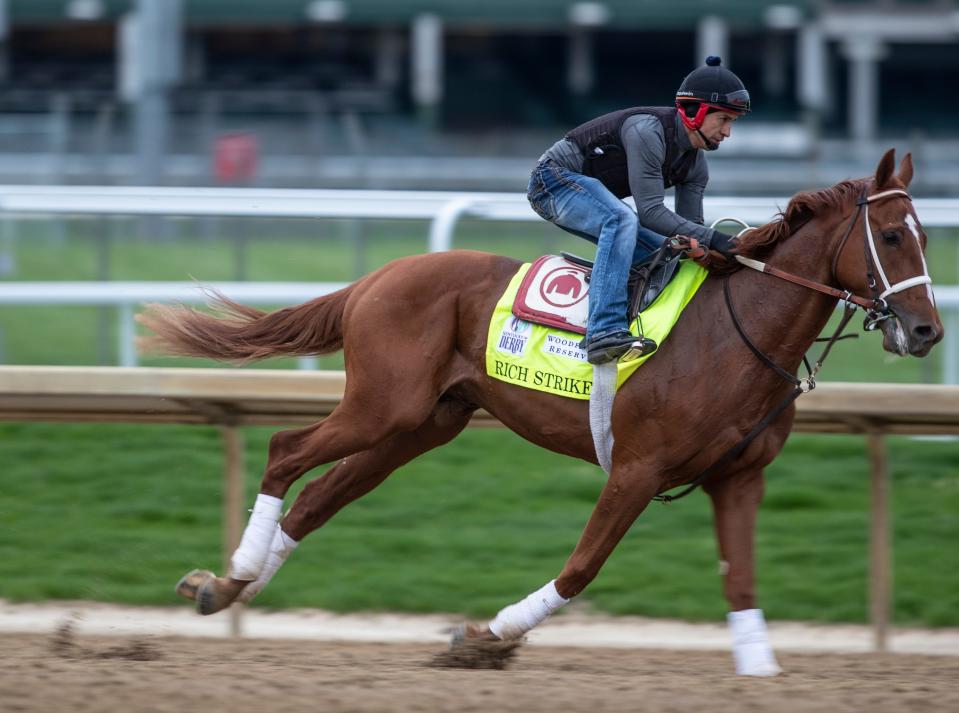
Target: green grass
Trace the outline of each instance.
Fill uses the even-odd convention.
[[[445,611],[486,616],[556,575],[577,540],[604,479],[597,468],[543,451],[501,430],[476,430],[415,461],[308,539],[257,602],[263,607],[317,606],[337,610]],[[80,599],[147,604],[173,604],[172,584],[188,569],[199,565],[220,571],[222,448],[215,428],[173,426],[0,424],[0,597],[17,600]],[[20,225],[11,280],[96,280],[106,269],[97,252],[98,236],[114,232],[108,266],[112,279],[216,280],[347,280],[401,255],[424,250],[426,224],[416,223],[220,221],[219,232],[240,242],[208,237],[209,221],[180,221],[161,239],[125,239],[134,222],[68,223],[66,240],[41,221]],[[768,472],[769,485],[757,532],[760,603],[772,618],[863,622],[867,610],[868,464],[861,438],[795,436]],[[953,545],[959,534],[959,443],[891,439],[895,533],[895,614],[898,624],[959,625],[959,558]],[[708,500],[700,494],[669,507],[653,506],[641,517],[581,600],[598,611],[716,620],[724,611]],[[96,308],[0,308],[5,363],[84,364],[112,362],[112,317]],[[926,361],[893,359],[881,351],[876,334],[838,345],[822,376],[828,380],[929,382],[939,375],[938,356]],[[494,226],[467,221],[457,233],[457,246],[481,248],[526,259],[564,248],[591,255],[590,246],[547,225]],[[957,283],[956,241],[934,234],[928,255],[933,277],[941,284]],[[268,429],[246,429],[251,500],[265,460]],[[190,360],[152,360],[146,363],[183,366],[209,363]],[[338,355],[321,360],[324,368],[340,367]],[[264,366],[293,366],[287,359]],[[364,250],[353,247],[358,234]]]
[[[604,480],[598,468],[537,449],[507,432],[481,429],[464,433],[454,444],[426,455],[396,473],[375,492],[342,511],[325,528],[307,538],[257,603],[266,607],[322,607],[334,610],[445,611],[485,617],[557,574],[577,540]],[[0,428],[0,597],[14,600],[83,599],[141,604],[175,604],[172,584],[188,569],[199,566],[221,570],[221,443],[214,428],[161,426],[4,424]],[[861,438],[795,436],[768,473],[768,490],[758,529],[758,585],[762,605],[776,620],[865,621],[867,608],[868,467]],[[716,620],[724,611],[708,498],[700,494],[669,506],[652,505],[639,519],[581,600],[598,612]],[[959,536],[959,443],[892,439],[896,615],[898,624],[959,625],[959,556],[953,544]],[[268,429],[246,429],[251,499],[265,458]]]

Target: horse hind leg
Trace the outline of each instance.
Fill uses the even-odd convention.
[[[197,600],[197,609],[202,614],[211,614],[221,610],[234,601],[248,602],[263,589],[296,546],[306,535],[321,526],[343,507],[374,489],[398,468],[419,455],[451,440],[463,430],[471,418],[474,408],[454,401],[440,401],[426,420],[412,431],[395,434],[373,447],[342,459],[323,476],[312,481],[303,488],[281,525],[277,525],[264,567],[254,581],[242,581],[227,577],[219,578],[206,571],[195,570],[187,575],[178,586],[178,594]]]
[[[457,310],[455,298],[397,300],[393,284],[389,279],[370,282],[351,296],[352,305],[344,316],[344,353],[347,376],[346,391],[340,405],[324,421],[308,428],[277,433],[270,442],[268,461],[254,508],[238,549],[233,553],[227,578],[210,580],[197,589],[198,604],[205,613],[221,610],[234,600],[246,586],[260,577],[268,560],[287,491],[300,476],[317,466],[347,458],[376,447],[393,436],[419,429],[436,409],[456,357]],[[417,318],[432,326],[411,340],[409,318],[410,309],[423,304]],[[374,342],[365,337],[376,335]]]
[[[205,570],[194,570],[186,575],[177,585],[176,592],[185,598],[195,600],[198,613],[205,615],[212,614],[222,610],[234,602],[247,603],[265,587],[299,543],[284,532],[280,523],[275,525],[274,536],[271,542],[266,559],[256,579],[252,581],[242,581],[226,577],[220,578]]]
[[[181,578],[175,588],[175,593],[186,599],[195,601],[198,613],[206,615],[218,612],[233,602],[247,603],[265,586],[298,544],[283,531],[281,525],[277,523],[273,540],[270,545],[265,563],[257,579],[249,582],[242,582],[226,577],[220,578],[208,570],[194,569]]]
[[[184,598],[191,600],[196,600],[198,591],[207,581],[215,577],[214,573],[208,570],[194,569],[182,577],[177,584],[175,588],[175,593]]]
[[[321,464],[336,461],[367,450],[399,433],[417,430],[436,407],[439,395],[426,380],[410,385],[407,389],[385,388],[381,382],[385,369],[373,378],[356,378],[348,387],[340,406],[325,420],[306,428],[277,432],[271,440],[267,466],[251,515],[239,545],[232,555],[227,577],[208,580],[196,589],[197,608],[201,614],[212,614],[225,608],[237,598],[245,587],[259,578],[268,560],[282,510],[284,494],[301,475]]]
[[[288,537],[284,538],[281,528],[277,524],[275,540],[271,544],[267,559],[259,578],[240,587],[228,578],[218,578],[212,571],[199,569],[191,570],[179,580],[175,588],[175,593],[184,598],[195,602],[199,614],[213,614],[229,605],[232,601],[247,602],[266,584],[297,543],[293,542],[287,547]]]

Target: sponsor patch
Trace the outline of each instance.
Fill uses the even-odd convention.
[[[564,359],[568,359],[579,362],[587,362],[587,355],[585,350],[579,347],[581,339],[578,335],[560,332],[555,330],[550,330],[546,335],[540,350],[546,354]]]

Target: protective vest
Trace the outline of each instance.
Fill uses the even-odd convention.
[[[666,154],[662,170],[663,181],[666,188],[683,182],[696,160],[696,149],[687,150],[677,164],[680,150],[676,143],[675,107],[633,107],[609,113],[589,121],[570,131],[565,138],[575,143],[584,154],[583,174],[600,180],[619,199],[632,194],[629,185],[626,152],[621,139],[621,129],[627,118],[638,114],[648,114],[656,117],[662,126],[665,138]]]

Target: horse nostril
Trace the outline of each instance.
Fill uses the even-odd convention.
[[[915,339],[924,343],[933,340],[936,336],[936,330],[932,325],[924,324],[920,324],[913,328],[912,332]]]

